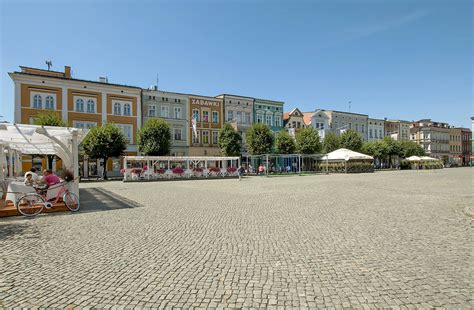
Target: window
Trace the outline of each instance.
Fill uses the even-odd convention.
[[[121,115],[121,104],[117,102],[115,102],[114,105],[113,114],[116,115]]]
[[[233,119],[233,111],[231,110],[229,111],[227,111],[227,121],[232,121]]]
[[[375,135],[375,137],[377,140],[378,136],[376,128],[374,131]]]
[[[237,123],[240,124],[242,123],[242,113],[241,111],[237,111]]]
[[[275,116],[275,126],[280,127],[282,126],[281,121],[281,117],[279,116]]]
[[[381,128],[379,131],[379,137],[382,138],[383,136]]]
[[[202,117],[204,122],[209,122],[209,111],[202,111]]]
[[[363,132],[364,134],[365,130],[365,126],[363,123],[361,126],[361,132]]]
[[[76,112],[84,112],[84,100],[80,98],[76,100]]]
[[[219,144],[218,143],[218,133],[219,135],[218,131],[213,131],[212,134],[212,143],[215,145]]]
[[[181,129],[175,128],[174,131],[174,140],[178,140],[176,141],[182,140],[182,133]]]
[[[45,102],[45,107],[46,109],[50,109],[54,110],[54,98],[51,96],[47,96]]]
[[[89,122],[73,121],[73,127],[83,129],[89,129],[93,128],[97,126],[97,123],[93,122]]]
[[[125,103],[124,106],[123,111],[123,115],[130,116],[131,114],[131,105],[129,103]]]
[[[257,114],[257,123],[263,123],[263,114]]]
[[[202,131],[202,136],[203,144],[209,144],[209,131],[205,130]]]
[[[359,127],[358,124],[355,124],[355,130],[358,131],[359,131]]]
[[[369,138],[373,138],[373,133],[372,129],[369,129]]]
[[[245,112],[245,123],[247,124],[251,124],[251,113],[249,112]]]
[[[174,118],[177,119],[181,119],[181,107],[175,107],[174,110]]]
[[[87,102],[87,112],[91,113],[95,113],[95,104],[94,100],[90,99]]]
[[[42,107],[42,97],[39,95],[34,95],[33,100],[33,108],[41,109]]]
[[[166,118],[170,117],[169,116],[169,107],[167,106],[162,106],[161,109],[161,117]]]
[[[195,144],[199,144],[200,142],[200,132],[201,131],[197,130],[197,135],[195,135],[193,131],[192,136],[192,143]]]
[[[175,97],[174,102],[177,103],[177,99]]]
[[[116,124],[117,126],[122,132],[125,136],[129,144],[133,143],[132,127],[133,127],[132,125],[124,124]]]
[[[212,111],[212,123],[219,123],[219,113],[216,111]]]
[[[155,117],[156,115],[156,106],[154,105],[152,105],[148,107],[148,116],[151,117]]]
[[[270,126],[272,126],[272,115],[268,114],[266,116],[266,124]]]
[[[200,120],[199,115],[199,110],[195,109],[192,111],[192,117],[194,120],[195,118],[197,122],[198,121]]]
[[[152,98],[152,96],[149,95],[148,98],[150,101]]]

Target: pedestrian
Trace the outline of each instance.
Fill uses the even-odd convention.
[[[263,164],[261,164],[258,169],[259,174],[263,175],[265,171],[265,166],[264,168]]]
[[[242,175],[244,174],[245,170],[243,166],[241,165],[238,170],[239,181],[243,180],[242,179]]]

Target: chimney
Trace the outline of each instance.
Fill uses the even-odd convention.
[[[99,77],[99,82],[104,83],[108,83],[108,78],[106,77]]]
[[[64,70],[64,74],[65,78],[66,78],[70,79],[71,77],[71,67],[69,66],[65,66]]]

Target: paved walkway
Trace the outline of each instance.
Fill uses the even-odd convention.
[[[464,212],[465,207],[473,204],[473,170],[465,168],[428,171],[381,172],[362,175],[327,175],[276,178],[254,177],[242,180],[218,180],[147,183],[104,182],[82,184],[87,193],[83,195],[84,211],[77,214],[44,215],[31,220],[22,218],[0,219],[0,307],[25,306],[61,307],[72,306],[85,307],[172,308],[295,308],[424,308],[436,307],[469,309],[473,307],[473,219]],[[117,204],[119,194],[138,203]]]

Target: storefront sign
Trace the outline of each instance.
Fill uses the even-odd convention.
[[[219,107],[221,102],[220,101],[216,101],[204,99],[190,98],[191,102],[191,104],[195,105]]]

